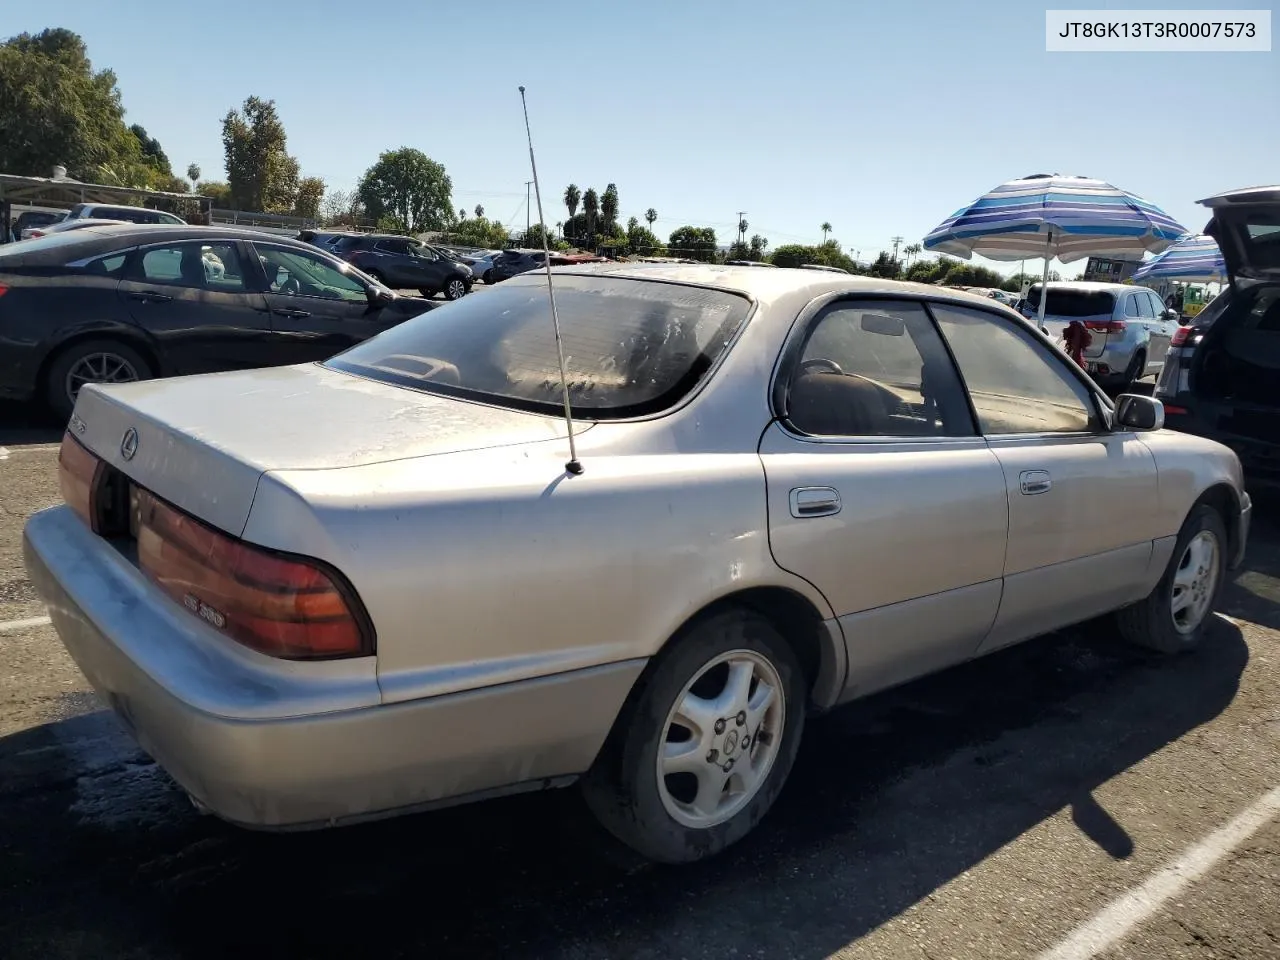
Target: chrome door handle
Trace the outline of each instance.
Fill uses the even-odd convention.
[[[833,487],[803,487],[791,489],[789,497],[790,510],[793,517],[802,518],[829,516],[839,513],[842,507],[840,495]]]
[[[1044,493],[1050,490],[1052,486],[1052,482],[1049,472],[1041,470],[1032,470],[1020,472],[1020,490],[1023,495],[1034,495]]]

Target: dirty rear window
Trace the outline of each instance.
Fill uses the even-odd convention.
[[[571,405],[575,415],[591,419],[613,419],[650,414],[672,406],[693,389],[724,352],[748,316],[751,304],[744,296],[702,287],[614,277],[558,275],[554,283]],[[563,410],[556,344],[546,286],[541,280],[535,284],[514,282],[452,302],[386,331],[327,361],[330,367],[404,387],[553,414]]]

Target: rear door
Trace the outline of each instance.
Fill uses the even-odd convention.
[[[247,270],[247,251],[242,241],[218,239],[155,244],[138,248],[131,254],[117,292],[136,323],[152,335],[176,373],[187,374],[264,366],[270,363],[272,329],[267,306],[255,271]]]
[[[270,311],[273,363],[288,364],[324,360],[398,322],[403,316],[392,317],[371,302],[369,288],[354,276],[340,270],[325,258],[312,252],[255,241],[252,246],[267,283],[265,299]]]
[[[1140,319],[1147,333],[1147,341],[1146,374],[1157,373],[1163,369],[1165,355],[1169,347],[1176,324],[1162,317],[1164,308],[1151,291],[1141,290],[1133,295],[1138,303]]]
[[[848,695],[879,689],[968,658],[991,629],[999,604],[1008,518],[1004,476],[999,462],[976,431],[962,387],[935,327],[919,301],[837,299],[801,321],[779,367],[775,404],[782,415],[764,433],[759,449],[766,473],[770,545],[777,564],[814,584],[830,602],[844,632],[848,654]]]

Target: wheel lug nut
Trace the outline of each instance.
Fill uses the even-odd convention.
[[[713,749],[708,752],[706,759],[708,763],[716,763],[718,759],[718,750]]]
[[[730,772],[734,765],[734,759],[730,758],[724,763],[723,770],[726,772]]]
[[[750,744],[750,736],[744,735],[741,740],[741,746],[746,749]]]
[[[726,724],[724,719],[718,719],[715,723],[714,729],[716,734],[723,734]]]
[[[746,721],[746,716],[745,711],[739,711],[735,719],[738,726],[743,726]]]

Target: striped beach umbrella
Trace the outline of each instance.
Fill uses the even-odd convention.
[[[923,239],[924,248],[968,259],[975,254],[998,261],[1012,261],[1035,257],[1044,257],[1044,284],[1048,283],[1049,263],[1055,257],[1066,263],[1097,255],[1122,257],[1161,252],[1189,231],[1154,204],[1100,180],[1082,177],[1039,174],[1003,183],[949,217]],[[1042,322],[1046,297],[1041,296],[1039,307]]]
[[[1136,283],[1149,279],[1165,279],[1192,282],[1225,282],[1227,275],[1225,261],[1217,242],[1206,234],[1184,236],[1168,248],[1140,266],[1132,277]]]

